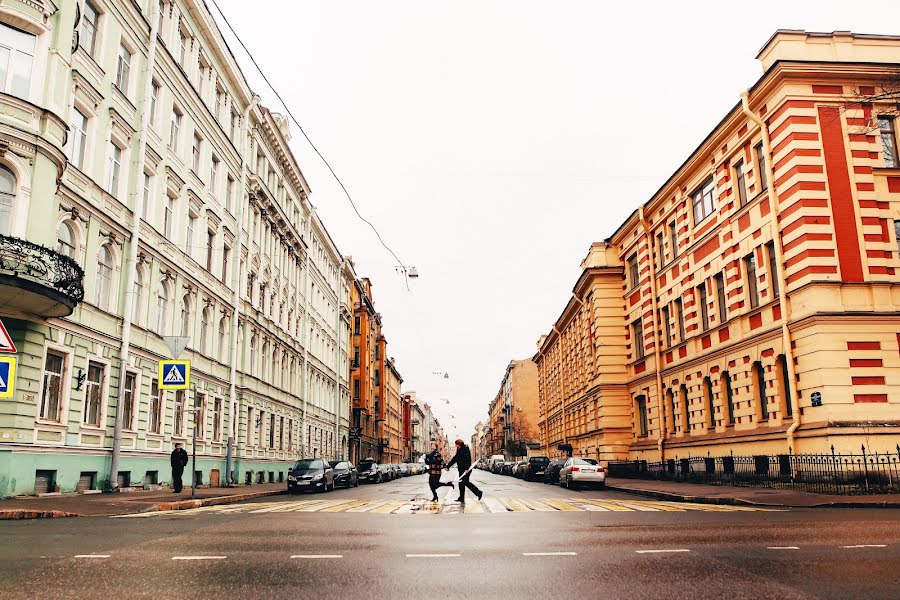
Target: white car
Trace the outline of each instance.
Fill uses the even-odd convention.
[[[605,485],[605,479],[606,473],[604,467],[598,464],[596,460],[576,457],[572,457],[565,462],[559,473],[559,485],[571,490],[575,485],[592,485],[602,489]]]

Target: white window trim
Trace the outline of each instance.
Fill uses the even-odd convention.
[[[46,426],[64,430],[68,428],[70,396],[72,387],[71,383],[73,354],[72,349],[62,345],[50,342],[45,342],[41,359],[41,369],[39,382],[40,390],[36,396],[36,425]],[[60,421],[48,420],[40,416],[46,360],[47,354],[51,351],[64,356],[63,367],[61,378]]]
[[[83,392],[82,407],[79,417],[79,427],[81,431],[96,432],[105,432],[107,428],[105,426],[107,417],[109,397],[111,365],[110,361],[98,355],[87,355],[84,360],[84,368],[83,372],[86,378],[81,390]],[[100,410],[99,419],[100,425],[96,426],[89,424],[83,422],[86,405],[88,368],[91,361],[103,365],[103,384],[101,389]]]
[[[138,417],[141,408],[142,370],[130,367],[126,369],[126,374],[130,374],[135,375],[135,387],[133,397],[132,423],[127,423],[123,422],[122,426],[124,430],[133,433],[137,433],[137,429],[136,425],[139,421]],[[124,386],[124,377],[122,380]],[[148,410],[149,412],[149,403]]]

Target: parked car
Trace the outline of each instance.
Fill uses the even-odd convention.
[[[361,483],[381,483],[384,479],[383,473],[378,464],[374,459],[367,458],[360,461],[361,462],[357,465],[358,481]]]
[[[513,474],[515,477],[520,479],[524,477],[524,470],[528,462],[526,461],[519,461],[514,465],[513,470]]]
[[[557,484],[559,481],[559,471],[566,462],[566,458],[558,458],[550,461],[545,468],[544,483],[551,484]]]
[[[400,469],[401,476],[406,477],[410,476],[412,474],[411,472],[410,465],[409,465],[405,463],[401,463],[399,466],[399,471]]]
[[[331,461],[330,464],[334,471],[334,480],[335,486],[341,486],[347,488],[359,486],[358,473],[355,466],[348,461]]]
[[[592,459],[586,459],[578,457],[572,457],[567,460],[559,472],[559,484],[567,489],[571,489],[578,485],[592,485],[602,489],[605,485],[605,468]]]
[[[325,460],[317,458],[299,459],[288,473],[288,493],[313,490],[326,492],[334,489],[334,469]]]
[[[489,470],[493,473],[498,473],[502,470],[502,466],[505,461],[504,455],[500,454],[495,454],[490,457],[489,464]]]
[[[523,472],[523,479],[526,481],[543,480],[546,468],[550,461],[548,457],[544,456],[535,456],[529,458]]]
[[[386,463],[379,465],[382,472],[382,481],[393,481],[396,477],[395,472],[392,465]]]
[[[504,461],[501,471],[501,474],[506,475],[513,475],[513,467],[517,464],[513,461]]]

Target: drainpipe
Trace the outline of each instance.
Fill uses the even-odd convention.
[[[773,156],[768,128],[764,121],[749,108],[749,92],[745,90],[740,94],[742,110],[747,117],[759,126],[762,136],[763,147],[766,157],[766,177],[768,182],[769,196],[772,202],[772,217],[770,221],[770,230],[776,253],[777,275],[781,292],[779,296],[779,304],[782,316],[782,341],[789,378],[785,385],[790,393],[793,421],[786,433],[790,451],[795,454],[795,432],[800,425],[801,417],[798,394],[796,388],[796,377],[791,335],[789,328],[789,308],[787,283],[785,274],[783,242],[779,229],[780,201],[775,182]]]
[[[341,284],[339,275],[336,293],[337,297],[337,305],[335,325],[336,348],[335,351],[335,365],[334,369],[336,377],[335,402],[335,445],[332,447],[335,453],[332,459],[339,460],[343,458],[342,453],[343,449],[340,436],[341,402],[341,388],[340,351],[342,342],[341,335],[341,293],[340,288]]]
[[[310,338],[309,329],[311,321],[310,308],[310,285],[311,279],[309,253],[307,249],[305,252],[305,268],[304,268],[306,280],[303,287],[304,291],[304,329],[302,333],[302,340],[304,360],[303,387],[300,440],[301,442],[301,456],[305,455],[306,449],[310,443],[307,437],[307,417],[308,407],[307,398],[309,394],[309,352],[308,348]],[[309,230],[312,234],[313,226],[312,219],[315,218],[314,212],[310,211],[309,219]]]
[[[114,490],[118,490],[118,472],[121,449],[123,411],[125,390],[124,384],[128,365],[134,296],[133,291],[136,275],[137,256],[140,239],[141,215],[143,211],[144,200],[141,186],[136,184],[132,192],[134,209],[131,228],[128,260],[126,268],[125,304],[124,308],[120,354],[119,387],[116,408],[113,443],[109,475],[109,487]],[[158,28],[159,21],[157,17],[158,3],[151,2],[149,8],[150,36],[144,83],[142,104],[146,105],[150,97],[157,46]],[[141,124],[137,151],[133,162],[142,174],[146,153],[146,133],[150,126],[151,112],[144,107],[141,118]]]
[[[235,254],[232,258],[232,264],[231,283],[233,292],[232,301],[233,312],[231,326],[231,361],[229,379],[229,398],[230,404],[228,434],[226,454],[226,482],[232,485],[236,483],[232,475],[232,461],[238,421],[237,415],[238,403],[236,396],[236,384],[239,343],[240,283],[240,259],[242,250],[244,223],[243,225],[246,187],[248,168],[246,156],[249,151],[250,132],[249,119],[250,112],[259,104],[260,96],[253,94],[250,102],[244,110],[242,118],[242,136],[240,152],[241,175],[236,218],[237,228],[235,246]]]
[[[657,407],[660,425],[658,441],[658,449],[661,462],[665,460],[665,442],[667,438],[667,431],[665,413],[663,409],[663,402],[661,368],[661,358],[658,320],[658,290],[656,270],[656,262],[653,258],[653,237],[644,213],[644,205],[638,208],[639,219],[647,237],[648,245],[651,249],[650,254],[650,270],[653,319],[654,324],[653,331],[656,387]]]

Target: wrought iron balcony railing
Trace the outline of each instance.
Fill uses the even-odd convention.
[[[58,252],[22,239],[0,234],[0,285],[9,285],[17,287],[28,293],[22,295],[22,306],[13,307],[24,313],[36,314],[45,317],[55,317],[68,316],[84,298],[83,278],[85,273],[76,261]]]

